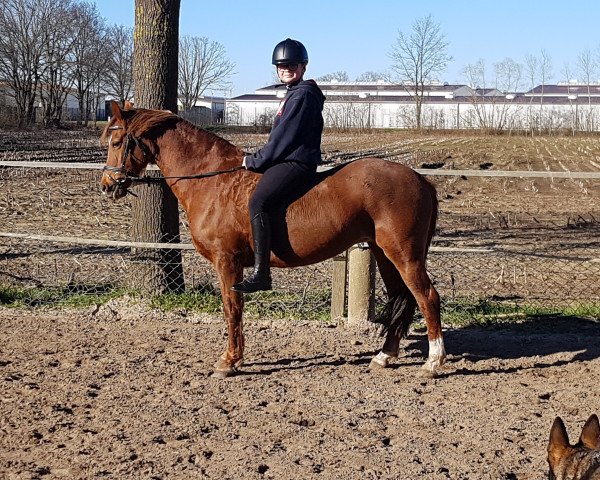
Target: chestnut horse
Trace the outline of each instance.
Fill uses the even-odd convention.
[[[294,201],[274,220],[271,265],[275,267],[294,267],[321,262],[342,252],[359,242],[367,242],[374,255],[389,298],[383,313],[379,319],[386,337],[382,350],[371,361],[372,366],[386,367],[399,353],[400,340],[407,332],[417,304],[425,319],[429,343],[429,355],[422,369],[425,376],[434,376],[446,357],[440,319],[440,298],[426,271],[426,258],[435,227],[438,207],[435,189],[424,177],[406,166],[376,158],[364,158],[317,174],[315,184],[298,199]],[[244,152],[236,146],[214,134],[203,130],[168,111],[128,108],[122,109],[113,101],[112,117],[103,134],[103,139],[108,141],[108,156],[101,182],[104,193],[110,193],[116,199],[124,196],[149,163],[155,163],[186,212],[194,248],[212,263],[218,275],[228,333],[227,348],[216,363],[214,376],[221,378],[234,374],[243,361],[244,341],[242,327],[243,295],[231,290],[232,285],[242,280],[243,268],[253,265],[253,256],[248,201],[260,175],[240,168]]]

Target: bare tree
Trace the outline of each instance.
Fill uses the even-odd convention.
[[[485,62],[482,58],[474,64],[467,65],[462,71],[472,90],[471,103],[477,116],[480,128],[502,130],[509,124],[512,102],[515,96],[510,95],[518,89],[521,83],[522,66],[510,58],[506,58],[500,62],[495,63],[492,75],[488,74]]]
[[[9,84],[8,95],[14,97],[19,127],[27,126],[35,121],[36,97],[40,82],[40,74],[42,67],[43,52],[49,24],[48,12],[54,0],[0,0],[0,77]]]
[[[134,88],[133,75],[133,29],[122,26],[114,25],[107,30],[106,39],[103,43],[110,46],[110,55],[107,62],[107,66],[103,81],[105,86],[106,92],[118,100],[124,105],[125,100],[131,100]]]
[[[89,109],[89,65],[92,60],[97,64],[102,63],[102,43],[97,36],[91,41],[97,26],[101,21],[94,6],[79,0],[0,0],[0,76],[9,83],[9,95],[14,96],[19,125],[24,126],[34,122],[38,106],[42,108],[44,125],[54,125],[59,124],[64,114],[65,101],[75,85],[80,101],[80,110],[84,115]]]
[[[463,70],[463,75],[466,79],[471,89],[472,93],[470,97],[470,101],[477,116],[479,123],[479,128],[489,128],[484,101],[481,97],[480,91],[487,89],[487,73],[485,61],[483,59],[479,59],[476,63],[467,65]]]
[[[135,102],[138,107],[157,109],[167,109],[177,113],[179,13],[180,9],[180,0],[135,0],[135,33],[134,56]],[[132,201],[132,237],[138,241],[172,243],[180,243],[178,202],[165,181],[156,184],[142,185],[138,190],[139,196]],[[172,249],[137,253],[141,260],[130,278],[131,285],[152,294],[184,290],[184,281],[180,250]],[[160,176],[160,172],[150,172],[146,175]]]
[[[356,79],[357,82],[367,82],[374,83],[378,81],[384,81],[388,79],[388,75],[384,73],[377,72],[371,71],[367,71],[359,75]]]
[[[494,66],[496,77],[496,88],[505,93],[513,93],[522,88],[523,70],[523,66],[511,58],[507,57],[501,61],[494,64]]]
[[[339,71],[330,73],[321,76],[316,79],[317,82],[330,82],[334,81],[343,82],[349,82],[350,80],[348,73],[345,71]]]
[[[63,0],[59,2],[53,2],[47,13],[47,19],[49,23],[46,33],[42,57],[41,81],[38,91],[43,113],[43,122],[45,126],[57,126],[61,122],[64,104],[69,93],[74,84],[73,54],[73,46],[78,32],[72,28],[75,16],[75,8],[72,0]]]
[[[538,67],[539,60],[533,55],[527,54],[525,58],[525,70],[528,81],[528,88],[532,93],[536,86]],[[527,108],[527,126],[528,124],[532,134],[534,130],[533,125],[534,118],[533,117],[533,110],[532,108],[534,100],[533,94],[530,98],[529,104]]]
[[[235,65],[227,59],[225,47],[216,41],[211,41],[205,37],[195,37],[185,36],[180,39],[179,44],[179,97],[182,103],[183,112],[189,111],[208,88],[226,90],[230,85],[229,78],[234,71]]]
[[[502,99],[496,107],[497,117],[495,124],[495,128],[501,130],[505,128],[512,128],[513,123],[510,119],[515,117],[517,113],[513,105],[513,101],[516,97],[515,93],[522,87],[523,65],[508,57],[494,64],[495,82],[495,89],[502,95]]]
[[[445,36],[440,29],[440,25],[434,21],[432,15],[415,20],[409,35],[399,31],[396,43],[392,48],[390,56],[392,60],[392,68],[413,98],[415,103],[416,126],[421,129],[421,116],[425,85],[433,80],[435,75],[445,70],[452,57],[447,53],[448,45]]]
[[[525,67],[528,79],[529,79],[531,89],[534,89],[538,83],[541,89],[540,94],[540,100],[538,117],[537,122],[540,134],[544,126],[543,114],[544,88],[546,84],[552,76],[552,62],[551,58],[545,50],[541,50],[539,57],[529,54],[526,57]],[[531,115],[531,107],[530,110],[530,123],[533,133],[533,125]],[[532,102],[534,101],[534,97],[532,96]]]
[[[107,63],[109,49],[105,48],[104,42],[106,27],[94,4],[88,3],[76,4],[74,11],[73,27],[76,31],[73,49],[73,57],[75,90],[79,105],[78,122],[87,125],[91,112],[97,109],[99,81],[105,70]]]
[[[594,131],[594,118],[591,100],[591,85],[598,72],[598,60],[588,48],[579,53],[577,60],[577,71],[585,83],[587,88],[588,104],[586,123],[587,131]]]
[[[345,101],[343,102],[330,102],[326,103],[323,114],[326,125],[331,128],[342,130],[350,129],[367,130],[371,128],[371,106],[369,102],[364,103],[362,102],[358,103]]]
[[[578,95],[577,93],[579,89],[578,85],[573,83],[573,73],[569,63],[565,62],[560,72],[564,82],[567,86],[568,99],[571,109],[571,118],[569,119],[572,133],[574,135],[579,129]],[[575,91],[572,91],[573,87]]]

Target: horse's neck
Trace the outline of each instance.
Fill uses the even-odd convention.
[[[191,175],[232,168],[242,163],[243,153],[240,149],[229,142],[211,133],[189,126],[184,126],[161,137],[157,142],[159,150],[156,161],[164,176],[176,176]]]
[[[175,177],[166,180],[168,184],[189,215],[189,209],[192,204],[205,204],[202,198],[211,193],[205,188],[198,188],[198,182],[205,182],[209,179],[185,180],[178,180],[177,177],[196,175],[231,169],[242,164],[243,158],[243,151],[229,142],[207,132],[188,126],[183,131],[175,129],[157,140],[158,151],[156,157],[156,162],[164,177]],[[227,174],[225,176],[211,177],[222,183],[228,183]]]

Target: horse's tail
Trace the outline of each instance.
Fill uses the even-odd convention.
[[[400,282],[399,289],[396,294],[390,297],[383,310],[373,321],[373,323],[381,324],[380,335],[385,336],[390,332],[399,339],[406,336],[413,320],[416,307],[416,300],[400,276]]]
[[[439,210],[439,201],[437,196],[437,192],[435,186],[425,178],[423,179],[431,196],[432,206],[430,221],[430,227],[427,241],[426,256],[429,249],[433,235],[435,234],[436,227]]]
[[[380,336],[385,336],[390,332],[398,338],[404,338],[408,333],[410,326],[413,321],[416,308],[416,299],[406,285],[400,274],[398,272],[398,289],[395,295],[391,296],[385,306],[381,314],[377,316],[373,322],[381,325]],[[423,177],[426,190],[431,197],[431,202],[432,208],[430,213],[429,228],[427,235],[425,249],[425,258],[429,249],[436,227],[439,207],[436,187]]]

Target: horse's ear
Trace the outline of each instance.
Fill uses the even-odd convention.
[[[113,100],[111,102],[111,107],[112,117],[117,120],[118,120],[122,119],[122,111],[117,102]]]
[[[124,110],[130,110],[134,108],[134,106],[133,102],[129,101],[130,100],[125,100],[124,103]]]

